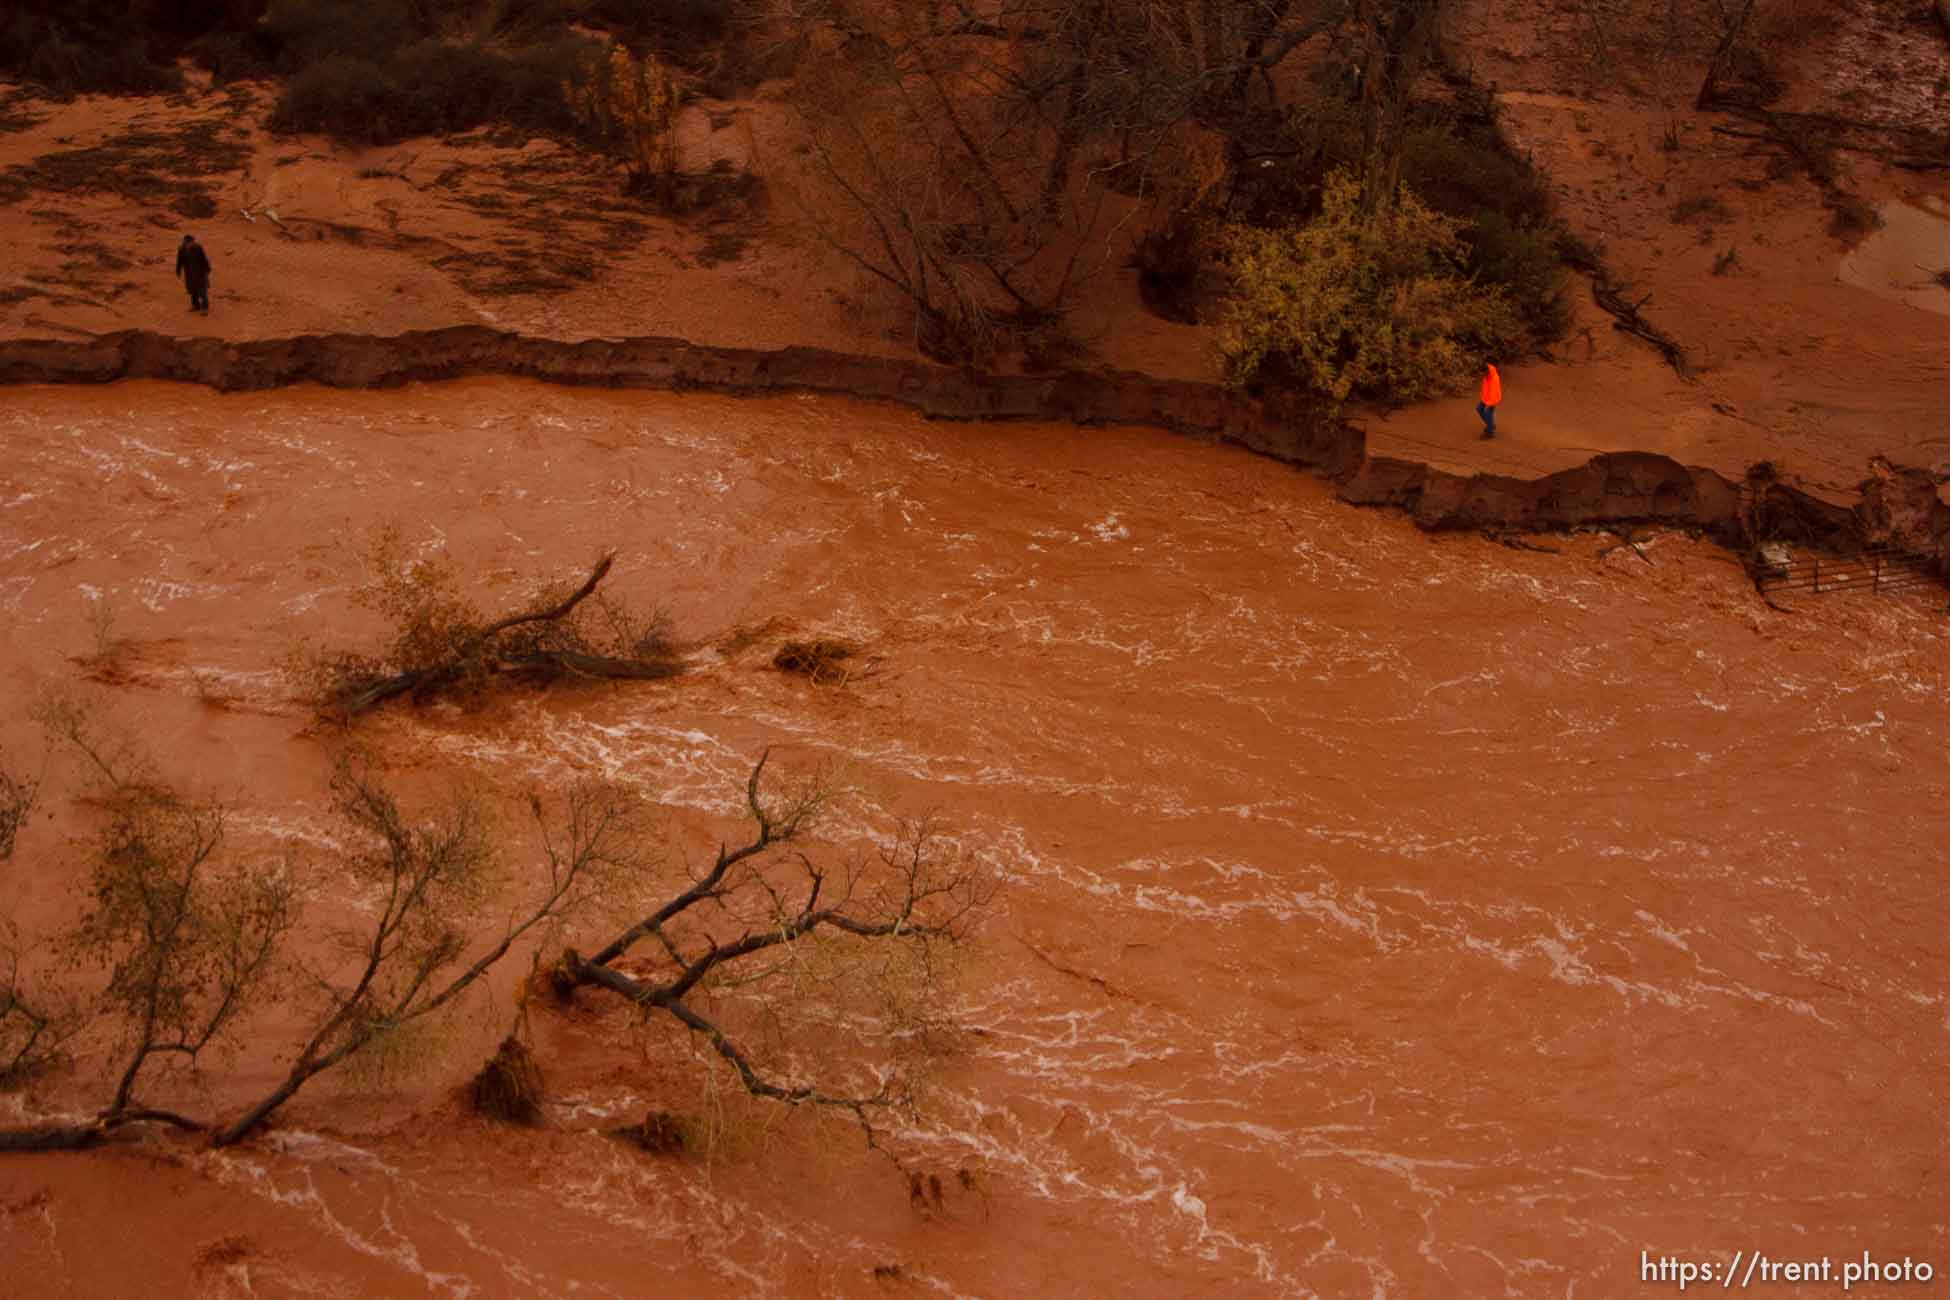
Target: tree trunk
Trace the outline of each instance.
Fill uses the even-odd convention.
[[[74,1126],[39,1126],[30,1128],[0,1130],[0,1152],[9,1153],[71,1151],[86,1150],[100,1143],[105,1135],[101,1126],[91,1124]]]
[[[232,1123],[212,1136],[211,1146],[223,1147],[235,1144],[250,1135],[279,1107],[292,1097],[315,1070],[307,1072],[295,1067],[280,1086]]]

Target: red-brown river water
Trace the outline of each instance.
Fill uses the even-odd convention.
[[[1418,532],[1399,518],[1344,507],[1320,483],[1245,453],[1140,430],[944,424],[848,401],[594,392],[485,380],[372,393],[304,389],[233,397],[163,384],[9,389],[0,401],[0,745],[16,758],[39,753],[28,704],[103,639],[127,640],[105,699],[186,782],[228,798],[244,831],[315,849],[325,749],[276,672],[293,645],[357,643],[374,625],[347,602],[368,531],[390,521],[410,548],[449,554],[484,604],[514,603],[532,577],[573,578],[614,547],[619,592],[667,606],[697,665],[678,681],[514,701],[479,715],[386,711],[365,724],[395,758],[435,775],[470,769],[509,791],[602,771],[657,795],[691,854],[738,830],[738,787],[761,749],[800,767],[840,758],[862,791],[827,834],[841,844],[883,831],[895,813],[935,812],[1001,882],[958,996],[965,1039],[898,1140],[926,1167],[972,1175],[926,1213],[853,1132],[795,1119],[717,1160],[653,1158],[596,1133],[601,1124],[694,1105],[634,1042],[539,1026],[554,1124],[540,1133],[489,1127],[452,1100],[507,1014],[506,985],[463,1018],[462,1049],[397,1096],[319,1084],[257,1141],[223,1153],[163,1138],[0,1163],[0,1296],[284,1296],[1609,1297],[1677,1291],[1646,1264],[1802,1260],[1877,1261],[1950,1269],[1944,1087],[1950,1052],[1943,595],[1820,598],[1781,614],[1761,603],[1730,556],[1675,534],[1604,553],[1606,537],[1559,539],[1555,556]],[[38,820],[0,872],[7,909],[31,933],[66,916],[77,783],[57,764]],[[879,672],[827,689],[711,647],[730,628],[773,620],[866,644]],[[28,1097],[0,1097],[0,1121],[100,1105],[101,1048]],[[208,1071],[215,1102],[268,1076],[276,1043]],[[1929,1293],[1915,1281],[1850,1294]]]

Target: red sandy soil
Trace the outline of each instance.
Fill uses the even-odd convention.
[[[860,789],[813,847],[828,856],[866,847],[900,815],[936,810],[1004,886],[956,996],[962,1035],[897,1146],[949,1189],[929,1208],[848,1129],[703,1095],[690,1046],[592,1001],[535,1023],[551,1103],[543,1132],[495,1129],[464,1114],[457,1089],[508,1025],[516,969],[468,1007],[428,1070],[384,1090],[322,1082],[262,1140],[228,1154],[153,1136],[98,1153],[0,1161],[0,1296],[1618,1296],[1642,1294],[1641,1251],[1724,1267],[1735,1253],[1949,1263],[1940,1082],[1950,1061],[1950,961],[1942,951],[1946,697],[1941,593],[1764,605],[1730,556],[1670,533],[1631,549],[1575,536],[1551,556],[1418,532],[1261,459],[1144,430],[942,424],[838,399],[596,393],[478,379],[371,394],[302,389],[231,396],[155,383],[8,390],[0,411],[0,752],[39,755],[26,704],[50,686],[90,691],[200,791],[232,801],[242,847],[296,851],[316,877],[321,918],[359,915],[318,810],[329,742],[277,672],[292,647],[356,643],[375,627],[350,601],[362,538],[390,521],[410,547],[450,555],[489,605],[617,547],[620,590],[669,609],[696,667],[679,681],[509,701],[478,714],[387,709],[361,729],[421,795],[466,770],[511,805],[576,773],[609,775],[664,801],[677,870],[738,831],[736,787],[763,747],[796,769],[842,759]],[[796,214],[787,130],[767,95],[692,120],[691,156],[751,158],[772,191],[763,209],[688,226],[622,204],[610,175],[544,144],[418,143],[371,153],[261,136],[232,99],[204,90],[186,101],[28,105],[39,123],[0,135],[0,166],[185,122],[237,122],[249,159],[211,180],[219,215],[195,222],[218,266],[212,316],[189,317],[169,267],[182,220],[154,193],[41,193],[1,206],[0,337],[59,336],[135,327],[246,337],[479,323],[561,337],[665,333],[716,343],[903,351],[892,313],[823,253]],[[1689,384],[1591,310],[1552,359],[1509,366],[1502,439],[1481,445],[1467,400],[1369,417],[1371,448],[1455,467],[1538,472],[1611,447],[1649,448],[1735,472],[1764,457],[1827,487],[1851,484],[1872,452],[1927,464],[1948,454],[1941,413],[1950,319],[1846,285],[1814,189],[1769,167],[1702,117],[1621,88],[1571,92],[1569,19],[1477,4],[1461,25],[1579,228],[1701,367]],[[85,785],[60,762],[0,886],[30,935],[70,918]],[[1208,334],[1143,316],[1121,270],[1101,277],[1079,317],[1103,364],[1209,378]],[[726,654],[723,633],[770,623],[864,642],[882,670],[833,690],[770,670],[771,640]],[[650,1158],[599,1134],[652,1108],[728,1119],[718,1160]],[[283,1050],[278,1026],[160,1099],[212,1114],[263,1088]],[[0,1121],[95,1106],[108,1043],[89,1043],[75,1070],[0,1101]],[[1868,200],[1940,196],[1942,183],[1846,158],[1847,184]],[[1726,204],[1709,241],[1668,215],[1698,185]],[[556,292],[531,283],[582,259],[593,273]],[[729,261],[702,264],[714,233],[745,240]]]
[[[146,131],[194,129],[241,145],[238,166],[201,177],[217,214],[194,221],[115,176],[79,192],[41,193],[0,206],[0,234],[17,253],[0,283],[0,337],[68,335],[135,327],[242,338],[339,331],[377,334],[469,322],[555,338],[664,333],[716,344],[912,353],[901,315],[868,278],[828,251],[806,216],[813,194],[776,84],[739,103],[699,102],[681,127],[685,165],[702,173],[721,160],[764,180],[763,197],[676,221],[621,196],[616,170],[544,140],[495,145],[489,135],[353,150],[316,138],[270,138],[257,127],[263,91],[197,85],[192,90],[179,100],[16,105],[9,121],[36,123],[0,134],[0,168]],[[1692,110],[1700,57],[1695,51],[1592,60],[1577,5],[1465,5],[1452,34],[1478,79],[1497,86],[1510,137],[1552,176],[1568,227],[1594,247],[1648,317],[1685,346],[1697,378],[1684,381],[1639,341],[1617,333],[1574,276],[1575,327],[1548,357],[1508,365],[1500,441],[1484,446],[1467,399],[1365,417],[1374,450],[1456,468],[1532,474],[1579,462],[1598,450],[1645,449],[1734,474],[1765,458],[1816,488],[1847,492],[1873,454],[1928,467],[1950,462],[1940,394],[1950,374],[1950,291],[1929,311],[1841,282],[1837,271],[1859,239],[1833,236],[1816,187],[1751,141],[1715,132],[1734,119]],[[1785,106],[1941,126],[1940,100],[1890,93],[1889,84],[1930,87],[1950,72],[1950,44],[1863,1],[1801,57],[1803,89]],[[1175,377],[1216,378],[1210,331],[1164,322],[1141,310],[1120,249],[1108,245],[1072,322],[1099,364]],[[1867,203],[1950,203],[1950,179],[1842,152],[1841,185]],[[193,318],[170,271],[178,233],[195,228],[216,262],[214,313]],[[1673,209],[1689,198],[1714,198],[1718,208],[1678,223]],[[168,175],[162,153],[124,173]],[[1822,57],[1861,46],[1853,60]]]

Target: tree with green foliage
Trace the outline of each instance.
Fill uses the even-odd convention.
[[[1344,169],[1329,176],[1321,213],[1302,227],[1270,230],[1234,227],[1225,236],[1236,287],[1222,323],[1220,345],[1227,382],[1245,388],[1289,386],[1312,392],[1336,409],[1355,396],[1410,401],[1453,391],[1477,372],[1484,354],[1508,353],[1522,344],[1525,330],[1503,289],[1481,285],[1466,275],[1462,222],[1433,212],[1404,186],[1394,204],[1365,209],[1362,183]]]

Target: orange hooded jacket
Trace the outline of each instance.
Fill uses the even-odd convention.
[[[1483,379],[1480,392],[1480,400],[1483,405],[1493,407],[1499,404],[1502,397],[1500,377],[1494,365],[1488,365]]]

